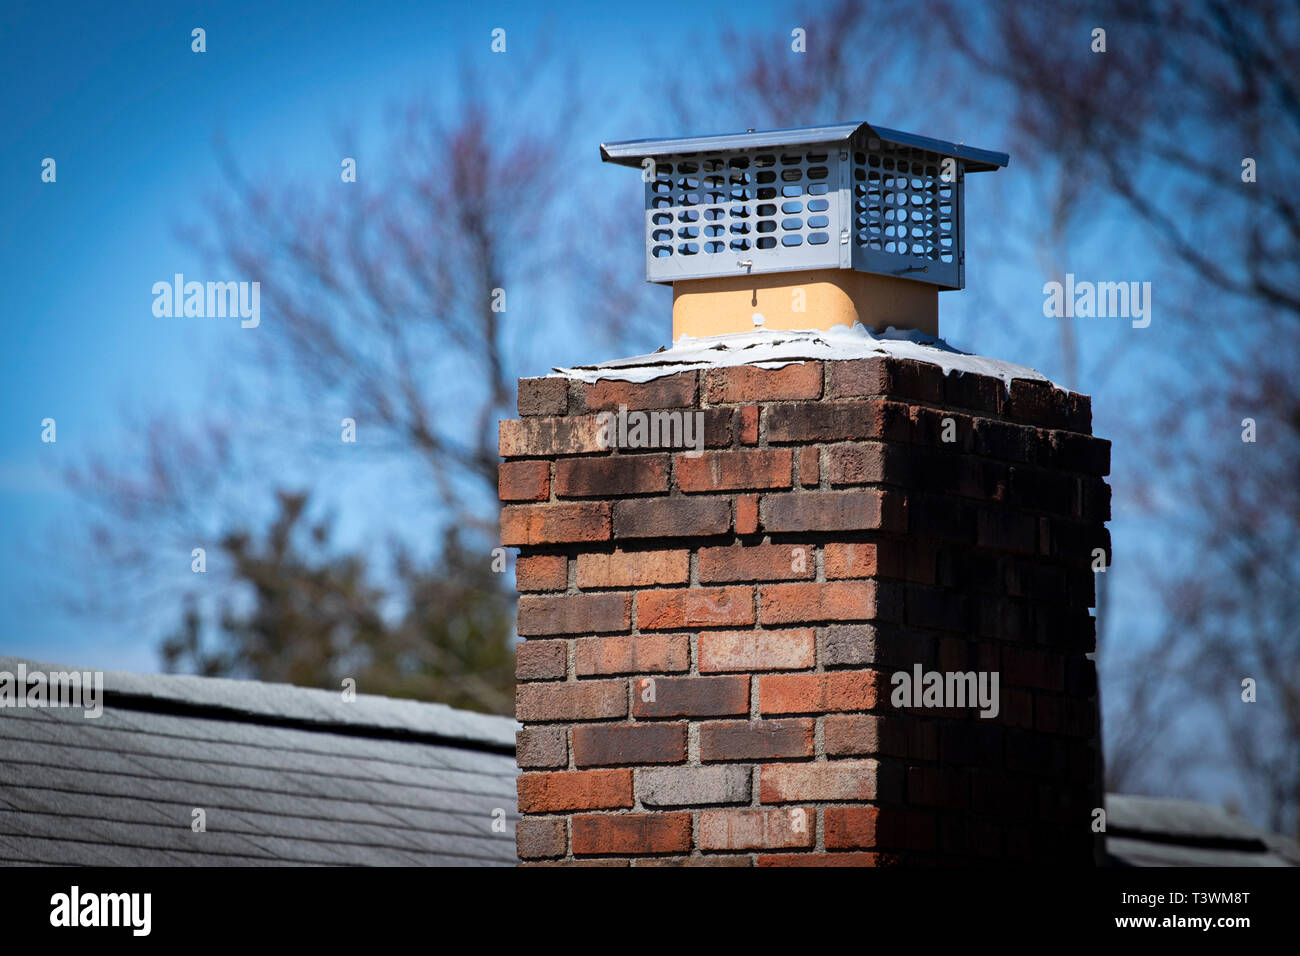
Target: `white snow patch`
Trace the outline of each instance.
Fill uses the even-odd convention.
[[[969,372],[999,378],[1008,390],[1013,379],[1043,380],[1061,389],[1036,370],[1024,366],[962,352],[938,338],[913,330],[888,329],[878,334],[857,323],[851,328],[840,324],[829,330],[783,331],[760,329],[751,332],[696,338],[684,335],[671,345],[650,354],[590,365],[567,368],[555,367],[554,375],[592,383],[604,379],[642,382],[692,369],[752,365],[763,368],[778,368],[803,361],[856,359],[881,356],[918,360],[939,366],[945,374]]]

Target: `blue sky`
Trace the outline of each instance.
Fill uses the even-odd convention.
[[[678,3],[610,5],[592,2],[493,4],[342,3],[78,4],[10,2],[0,12],[0,164],[0,249],[6,302],[0,372],[0,569],[6,613],[0,651],[85,666],[156,670],[158,634],[71,616],[57,601],[60,581],[80,575],[95,556],[70,551],[60,531],[76,518],[56,473],[85,450],[133,440],[122,428],[124,410],[162,408],[195,413],[237,345],[238,322],[163,322],[152,316],[151,284],[179,272],[205,275],[205,263],[176,234],[176,227],[202,213],[202,197],[220,184],[212,137],[221,132],[242,164],[337,182],[340,157],[334,134],[345,123],[361,124],[355,152],[365,169],[385,107],[415,92],[447,90],[462,60],[493,70],[517,69],[542,42],[577,65],[592,107],[575,132],[575,156],[586,160],[594,187],[614,189],[630,171],[600,166],[595,146],[601,141],[697,131],[664,129],[646,95],[667,64],[710,56],[725,24],[721,9]],[[1036,367],[1055,379],[1063,374],[1052,327],[1041,318],[1043,277],[1027,250],[993,228],[968,232],[968,290],[941,299],[942,330],[952,344]],[[996,224],[1004,204],[1026,204],[1030,181],[1024,162],[1014,155],[1007,171],[972,178],[967,196],[970,221]],[[1151,252],[1131,230],[1121,227],[1074,251],[1070,269],[1097,278],[1108,262],[1132,263],[1132,280],[1149,276]],[[900,96],[893,116],[809,117],[810,123],[865,119],[1000,150],[1008,144],[931,124],[924,105]],[[1156,621],[1140,581],[1117,565],[1112,578],[1114,609],[1127,634],[1140,634]],[[1083,379],[1065,383],[1095,393],[1095,429],[1113,435],[1126,414],[1126,388]],[[543,374],[550,366],[611,357],[577,336],[549,342],[527,373]],[[1139,515],[1126,512],[1121,492],[1113,525],[1117,555],[1132,554],[1153,545]],[[1011,352],[999,308],[1044,325],[1036,348]],[[744,21],[788,34],[789,4],[749,2]],[[1117,447],[1113,484],[1140,479],[1142,464]],[[1114,339],[1119,327],[1078,329],[1087,355]],[[490,53],[490,32],[507,29],[508,55]],[[40,442],[41,420],[57,419],[58,443]],[[42,158],[57,160],[58,182],[40,182]],[[206,29],[207,53],[191,53],[190,30]],[[366,513],[351,514],[351,534],[365,534]],[[647,334],[651,346],[668,338],[667,306],[662,329]]]

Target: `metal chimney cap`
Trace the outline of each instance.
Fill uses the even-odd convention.
[[[862,132],[886,143],[923,149],[931,152],[964,160],[966,172],[991,171],[1009,164],[1008,154],[969,146],[861,122],[798,128],[665,139],[649,139],[602,143],[600,149],[602,160],[630,167],[640,167],[644,159],[672,155],[793,146],[818,143],[831,144],[847,142]]]

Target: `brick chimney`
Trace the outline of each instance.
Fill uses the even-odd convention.
[[[519,855],[523,861],[725,865],[965,864],[992,861],[1091,865],[1093,858],[1092,808],[1101,807],[1094,662],[1093,548],[1109,549],[1108,442],[1090,436],[1090,401],[1037,378],[998,378],[895,355],[686,369],[639,382],[600,376],[658,373],[660,354],[629,364],[519,382],[519,419],[500,423],[502,543],[519,550],[518,673]],[[702,413],[702,450],[604,446],[602,431],[637,411]],[[932,674],[998,675],[996,708],[926,706],[920,691],[897,707],[901,678]]]
[[[651,354],[520,381],[517,420],[500,422],[502,545],[519,549],[517,673],[519,856],[527,864],[840,865],[1030,863],[1091,865],[1099,858],[1092,811],[1102,806],[1094,644],[1094,568],[1109,563],[1109,442],[1091,437],[1090,401],[1021,366],[961,353],[936,339],[938,291],[963,287],[962,175],[1005,166],[1007,156],[863,124],[603,145],[603,158],[645,170],[647,280],[674,284],[674,347]]]

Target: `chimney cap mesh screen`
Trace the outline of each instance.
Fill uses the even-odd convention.
[[[663,282],[769,272],[842,268],[902,277],[953,289],[964,287],[962,202],[965,173],[999,168],[1008,161],[1005,155],[854,123],[849,125],[601,145],[604,160],[642,169],[645,182],[646,275],[649,281]]]

